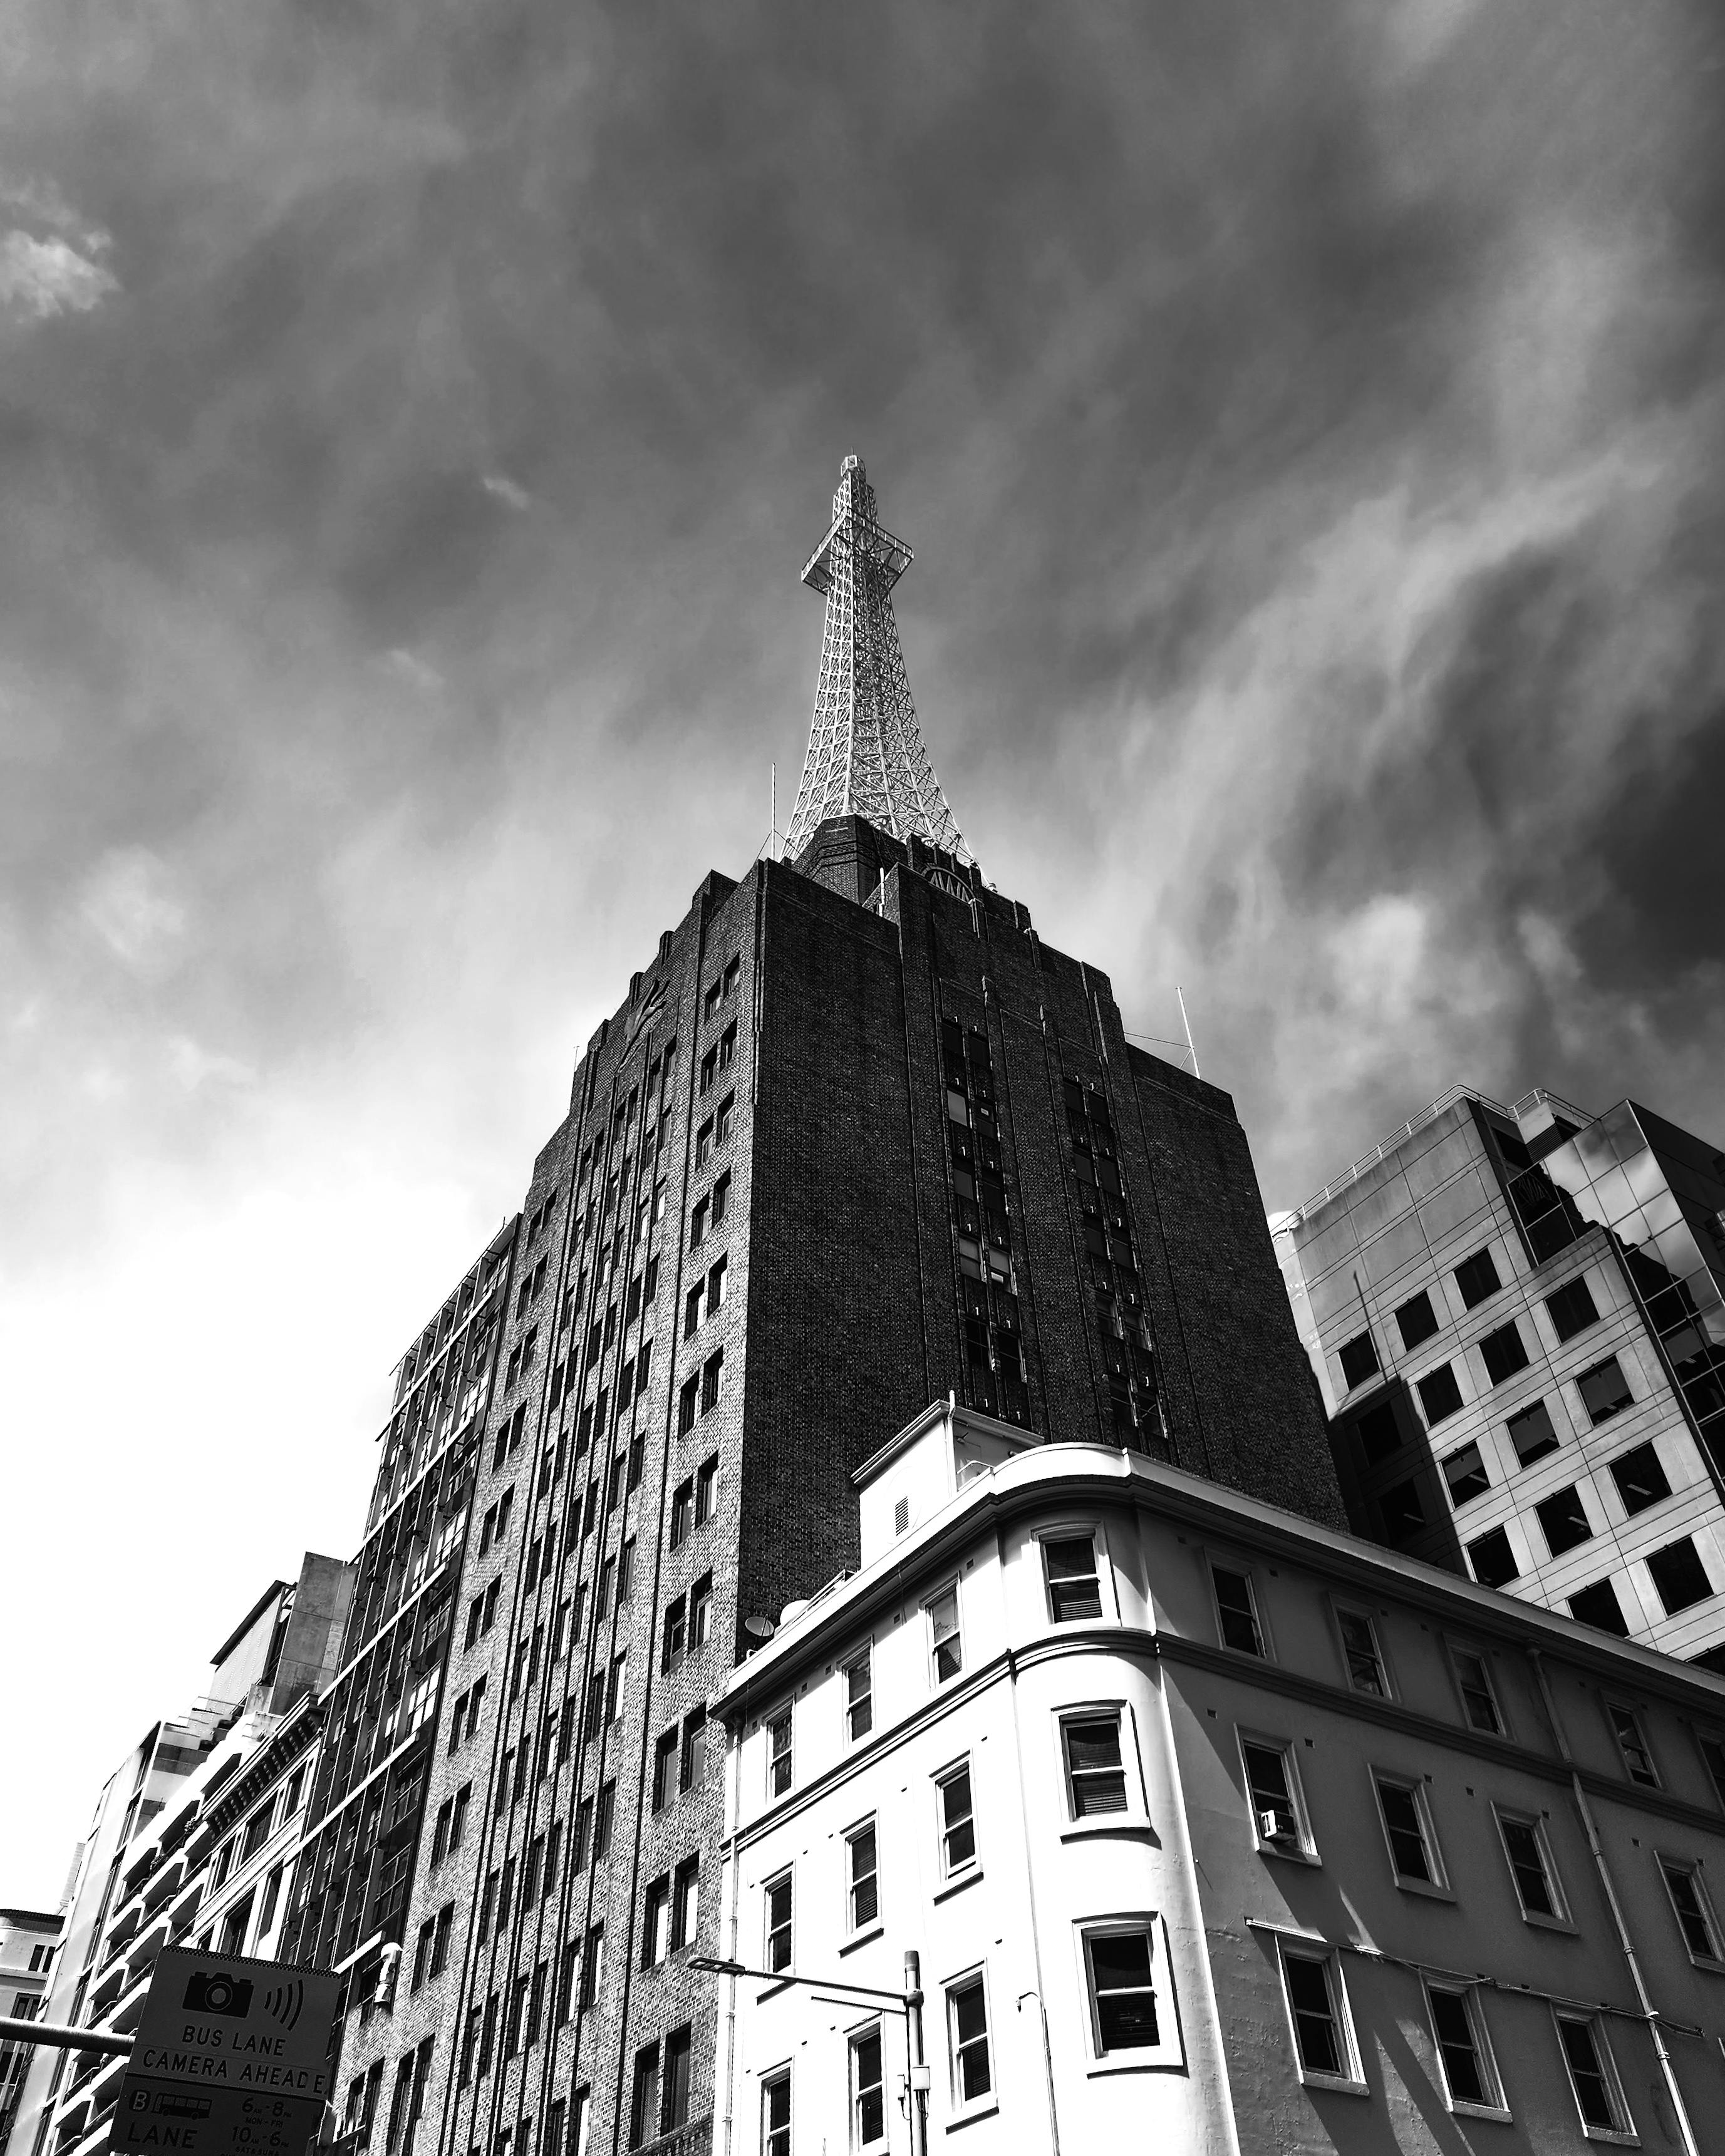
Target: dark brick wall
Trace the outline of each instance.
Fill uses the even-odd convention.
[[[758,862],[740,885],[713,874],[577,1064],[568,1116],[536,1162],[523,1224],[553,1199],[551,1223],[516,1252],[518,1281],[549,1253],[543,1287],[506,1331],[478,1464],[473,1527],[507,1486],[516,1491],[508,1537],[484,1554],[470,1531],[398,1998],[391,2012],[351,2020],[342,2080],[375,2056],[393,2062],[429,2034],[437,2041],[418,2146],[464,2153],[528,2121],[536,2156],[550,2102],[591,2088],[593,2156],[623,2145],[635,2051],[686,2021],[694,2028],[696,2117],[709,2107],[714,2037],[711,1986],[677,1953],[657,1969],[640,1967],[645,1887],[692,1853],[702,1861],[701,1947],[716,1947],[721,1773],[654,1814],[648,1801],[656,1739],[700,1709],[742,1645],[741,1621],[813,1590],[857,1555],[853,1468],[929,1402],[967,1385],[940,1029],[943,1015],[986,1034],[993,1060],[1013,1259],[1025,1345],[1024,1419],[1045,1437],[1096,1440],[1113,1430],[1070,1161],[1064,1081],[1100,1087],[1111,1107],[1161,1372],[1166,1432],[1144,1437],[1189,1466],[1332,1521],[1342,1513],[1242,1135],[1226,1095],[1128,1049],[1106,978],[1040,942],[1025,911],[956,863],[848,819],[824,827],[799,865]],[[463,2088],[454,2072],[468,2011],[545,1961],[603,1922],[606,1975],[593,2007]],[[616,1782],[613,1849],[480,1943],[474,1913],[486,1876],[560,1821],[566,1850],[579,1801]],[[588,1583],[588,1620],[568,1654],[511,1702],[513,1655],[580,1582]],[[553,1707],[583,1717],[570,1758],[498,1808],[500,1770]],[[711,1644],[667,1674],[659,1667],[665,1606],[710,1571],[714,1588]],[[627,1232],[614,1283],[598,1283],[593,1192],[615,1171],[620,1188],[603,1240],[663,1183],[664,1211],[639,1244]],[[577,1455],[581,1414],[650,1334],[650,1383]],[[667,1536],[675,1491],[712,1456],[720,1461],[717,1514],[673,1552]],[[438,1984],[408,1994],[417,1926],[450,1899],[457,1907],[450,1968]],[[653,1303],[590,1358],[588,1332],[651,1256],[660,1269]],[[437,1805],[470,1779],[474,1789],[466,1846],[434,1873],[428,1859]],[[639,1486],[583,1533],[584,1492],[639,1440]],[[722,1344],[726,1383],[718,1404],[679,1435],[679,1388]],[[591,1583],[626,1537],[636,1543],[633,1596],[596,1624]],[[728,1263],[725,1307],[683,1340],[685,1294],[722,1250]],[[626,1648],[620,1713],[589,1738],[583,1711],[589,1684]],[[489,1696],[480,1733],[449,1753],[449,1709],[484,1670]],[[731,1177],[727,1220],[691,1251],[690,1214],[723,1172]],[[495,1577],[502,1582],[498,1623],[470,1651],[461,1644],[467,1607]],[[697,1133],[726,1094],[735,1100],[730,1140],[698,1164]],[[701,1057],[736,1023],[735,1058],[709,1093],[699,1089]],[[662,1140],[644,1073],[675,1043]],[[539,1353],[512,1388],[502,1381],[511,1353],[536,1324]],[[704,998],[734,957],[737,986],[709,1018]],[[535,1542],[554,1554],[531,1591],[523,1560]],[[495,1437],[521,1410],[518,1436],[499,1460]],[[598,1179],[573,1189],[582,1161],[598,1152]],[[637,1101],[626,1149],[615,1115]]]

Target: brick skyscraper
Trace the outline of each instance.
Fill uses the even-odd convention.
[[[285,1952],[352,1970],[341,2081],[374,2149],[583,2156],[628,2146],[706,2150],[711,2106],[712,1992],[686,1953],[715,1948],[723,1790],[706,1699],[781,1607],[857,1561],[853,1471],[895,1430],[947,1394],[1051,1440],[1112,1439],[1332,1525],[1343,1522],[1317,1397],[1283,1294],[1245,1139],[1226,1095],[1129,1045],[1106,976],[1040,942],[1024,908],[983,882],[934,778],[911,701],[888,595],[910,552],[881,530],[861,465],[847,459],[829,533],[803,574],[828,602],[817,716],[788,860],[758,860],[741,882],[711,872],[577,1065],[568,1114],[541,1152],[511,1240],[498,1240],[405,1368],[362,1568],[352,1643],[379,1675],[334,1705]],[[428,1557],[391,1524],[414,1510]],[[435,1437],[414,1404],[440,1387]]]

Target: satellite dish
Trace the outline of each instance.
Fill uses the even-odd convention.
[[[743,1630],[751,1636],[765,1640],[773,1637],[777,1628],[769,1618],[761,1615],[749,1615],[743,1620]]]

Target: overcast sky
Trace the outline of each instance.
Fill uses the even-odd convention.
[[[561,0],[14,0],[0,91],[0,1322],[7,1458],[0,1578],[0,1901],[52,1904],[102,1779],[151,1720],[203,1690],[208,1655],[271,1577],[356,1546],[393,1360],[522,1192],[583,1042],[711,865],[742,874],[801,769],[822,623],[795,572],[824,527],[841,456],[855,449],[918,560],[898,590],[901,639],[934,762],[970,846],[1051,942],[1108,968],[1132,1029],[1172,1035],[1183,983],[1204,1072],[1235,1094],[1272,1208],[1294,1204],[1452,1081],[1509,1099],[1541,1082],[1599,1108],[1629,1092],[1722,1142],[1720,824],[1725,788],[1725,22],[1713,0],[1405,0],[573,8]]]

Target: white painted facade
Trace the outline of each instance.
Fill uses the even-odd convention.
[[[1724,1907],[1725,1682],[1137,1456],[1091,1446],[1044,1446],[960,1409],[933,1409],[860,1471],[863,1567],[788,1619],[714,1702],[730,1732],[723,1955],[757,1975],[720,1974],[715,2156],[909,2150],[905,2017],[849,1987],[902,1994],[907,1950],[921,1958],[930,2150],[1063,2151],[1131,2146],[1268,2156],[1294,2149],[1572,2150],[1593,2139],[1700,2149],[1725,2099],[1725,1935],[1710,1895]],[[1218,1580],[1245,1581],[1260,1652],[1230,1646]],[[973,1845],[951,1839],[950,1777],[968,1768]],[[1614,1712],[1632,1715],[1654,1782],[1631,1779]],[[1248,1783],[1271,1754],[1284,1764],[1286,1814]],[[1529,1861],[1543,1866],[1553,1913],[1527,1909]],[[1695,1950],[1678,1898],[1693,1891],[1710,1952]],[[1089,1542],[1096,1569],[1070,1594],[1072,1546]],[[1301,1999],[1330,2018],[1296,2040]],[[942,1596],[957,1592],[957,1670]],[[867,1654],[867,1727],[852,1728]]]

